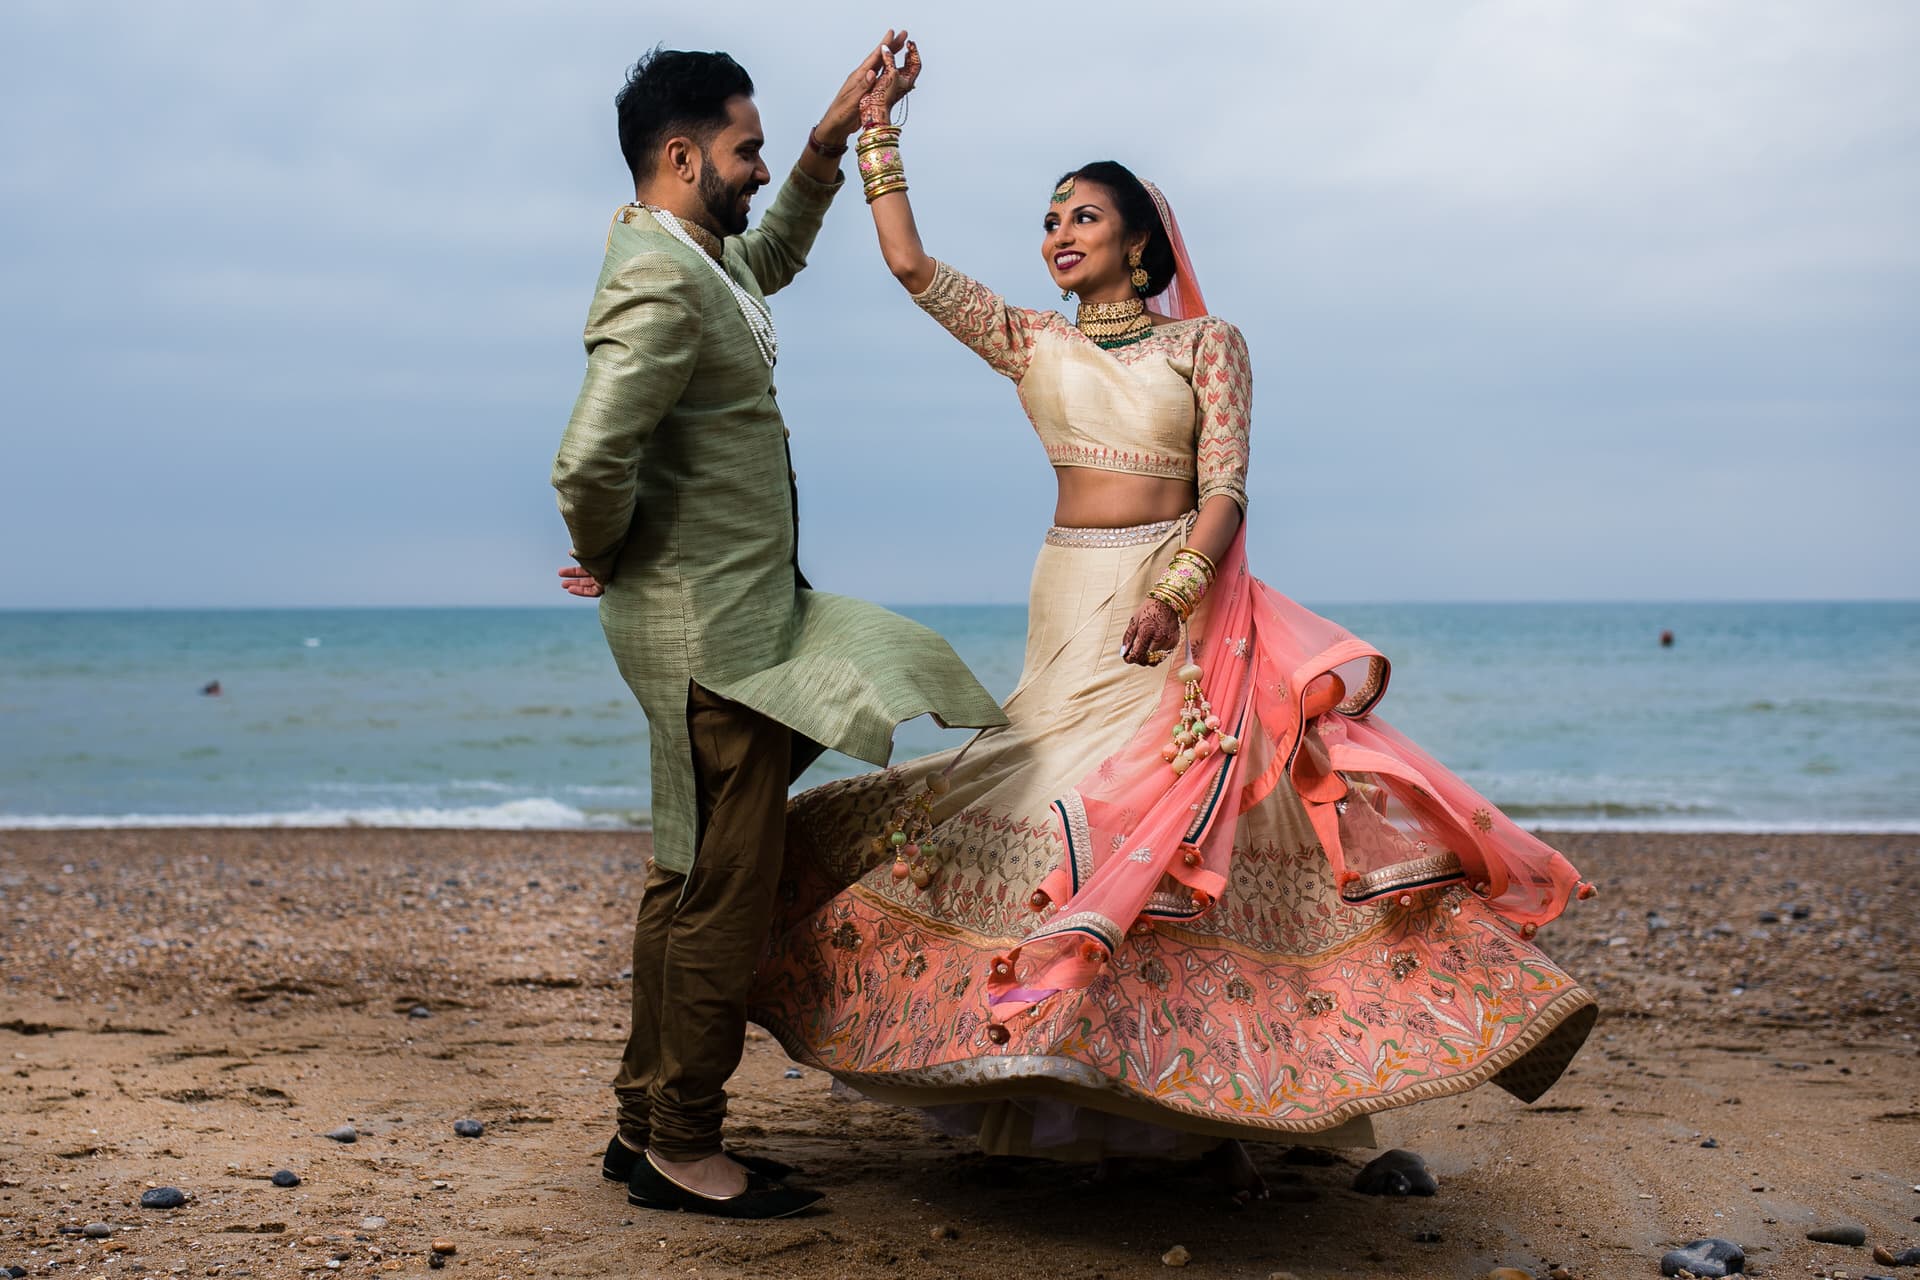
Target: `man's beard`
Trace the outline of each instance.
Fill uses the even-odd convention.
[[[739,198],[757,185],[750,181],[737,188],[729,188],[722,182],[710,157],[704,155],[698,191],[709,218],[725,237],[740,235],[748,229],[747,214],[739,210]]]

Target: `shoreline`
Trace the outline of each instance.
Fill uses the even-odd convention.
[[[0,836],[16,832],[107,832],[129,830],[153,832],[249,831],[409,831],[444,834],[479,832],[570,834],[651,834],[652,822],[621,822],[614,811],[579,810],[589,821],[571,824],[390,821],[326,810],[248,814],[0,815]],[[1522,829],[1552,845],[1561,837],[1608,835],[1692,837],[1739,836],[1823,837],[1828,836],[1920,836],[1920,818],[1794,823],[1703,819],[1699,824],[1559,819],[1533,826],[1524,816],[1513,819]],[[543,804],[556,802],[534,800],[514,803]],[[376,815],[380,809],[356,812]]]
[[[1274,1199],[1235,1211],[1190,1167],[1145,1163],[1096,1188],[1080,1166],[985,1160],[892,1107],[835,1100],[821,1072],[788,1079],[785,1053],[756,1029],[735,1085],[731,1136],[745,1147],[803,1164],[830,1211],[782,1223],[740,1224],[636,1210],[597,1171],[626,1011],[626,936],[648,840],[640,831],[341,828],[0,829],[0,1055],[0,1264],[114,1275],[187,1266],[192,1274],[291,1276],[315,1270],[422,1273],[433,1237],[454,1241],[462,1275],[1004,1277],[1009,1267],[1082,1278],[1160,1275],[1162,1252],[1184,1245],[1193,1276],[1473,1276],[1500,1265],[1588,1278],[1657,1275],[1661,1250],[1716,1234],[1748,1249],[1748,1274],[1876,1273],[1869,1251],[1805,1241],[1811,1227],[1852,1220],[1895,1251],[1920,1241],[1913,1146],[1920,1129],[1920,975],[1909,894],[1920,887],[1920,839],[1912,835],[1582,832],[1542,828],[1602,889],[1541,932],[1541,942],[1600,999],[1601,1023],[1565,1078],[1531,1108],[1494,1089],[1381,1114],[1380,1142],[1422,1153],[1442,1184],[1435,1199],[1374,1199],[1347,1189],[1368,1151],[1335,1152],[1329,1165],[1275,1143],[1253,1146]],[[189,1204],[168,1213],[134,1206],[149,1182],[182,1187]],[[104,1241],[60,1235],[92,1221],[120,1228]],[[362,1131],[352,1146],[319,1136],[345,1122]],[[479,1140],[452,1135],[462,1118],[486,1122]],[[297,1189],[266,1182],[281,1167],[303,1177]]]

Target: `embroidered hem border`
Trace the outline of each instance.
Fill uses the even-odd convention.
[[[1173,456],[1114,449],[1102,446],[1063,443],[1045,446],[1045,451],[1050,463],[1057,467],[1074,467],[1192,480],[1196,475],[1196,463],[1193,455]]]
[[[992,1055],[902,1072],[866,1073],[837,1071],[818,1057],[806,1042],[764,1009],[750,1013],[795,1060],[828,1072],[851,1087],[879,1095],[896,1104],[928,1106],[1049,1094],[1121,1114],[1166,1122],[1171,1112],[1182,1126],[1229,1136],[1268,1133],[1321,1133],[1383,1111],[1463,1093],[1492,1080],[1529,1103],[1543,1094],[1564,1070],[1598,1018],[1598,1004],[1586,990],[1575,984],[1551,1000],[1521,1036],[1459,1075],[1418,1082],[1390,1093],[1351,1099],[1314,1116],[1295,1120],[1228,1120],[1171,1097],[1149,1096],[1075,1059],[1056,1055]],[[1526,1060],[1538,1051],[1544,1056],[1537,1064]]]
[[[1416,887],[1432,888],[1448,882],[1462,879],[1464,875],[1458,856],[1449,850],[1426,857],[1363,873],[1351,888],[1342,886],[1339,893],[1345,901],[1357,904],[1399,890]]]

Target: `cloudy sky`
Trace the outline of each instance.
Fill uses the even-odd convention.
[[[1053,301],[1038,253],[1038,217],[1061,170],[1110,156],[1161,182],[1181,215],[1211,306],[1246,331],[1257,369],[1251,527],[1257,572],[1305,601],[1920,597],[1911,512],[1920,450],[1920,7],[1904,1],[1653,0],[1626,4],[1419,0],[1354,4],[846,5],[135,4],[6,1],[0,27],[0,606],[548,603],[567,542],[545,476],[581,373],[579,333],[610,213],[630,195],[610,103],[626,65],[653,43],[731,50],[755,76],[777,174],[862,50],[890,23],[911,26],[928,60],[904,147],[928,248],[1029,306]],[[1051,477],[1009,388],[914,309],[881,266],[857,192],[834,208],[808,273],[778,300],[781,393],[801,474],[805,563],[817,584],[894,603],[1023,600],[1035,545],[1051,514]]]

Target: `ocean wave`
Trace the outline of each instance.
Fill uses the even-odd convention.
[[[1920,819],[1880,819],[1800,821],[1794,820],[1746,820],[1706,817],[1683,819],[1670,817],[1654,819],[1516,819],[1519,825],[1531,831],[1566,832],[1616,832],[1650,834],[1807,835],[1920,835]]]
[[[28,830],[219,827],[246,828],[341,828],[364,827],[397,828],[552,829],[643,829],[650,825],[649,814],[638,810],[582,809],[538,796],[493,805],[456,807],[414,806],[405,807],[323,808],[277,812],[231,813],[80,815],[32,815],[0,814],[0,829]]]
[[[1531,820],[1619,820],[1706,817],[1725,811],[1709,805],[1677,804],[1662,801],[1632,802],[1604,801],[1564,801],[1566,802],[1504,803],[1499,806],[1505,814],[1516,821]]]

